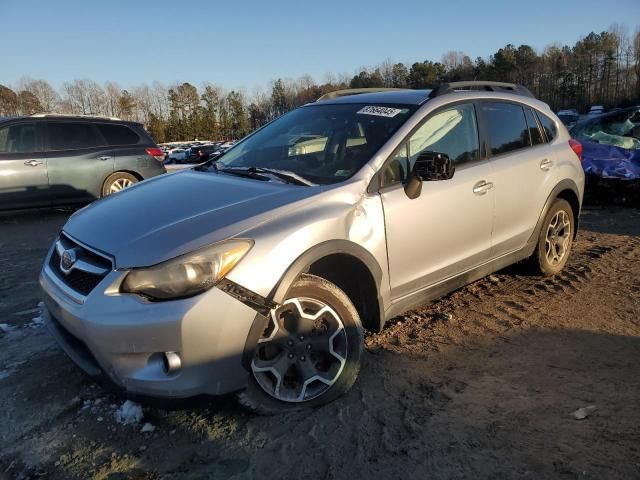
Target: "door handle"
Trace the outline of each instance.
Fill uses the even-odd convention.
[[[546,171],[550,170],[553,165],[553,161],[547,159],[543,159],[540,163],[540,167],[541,169]]]
[[[42,165],[43,162],[35,160],[29,160],[24,162],[25,166],[26,165],[35,167],[36,166]]]
[[[113,157],[105,155],[104,155],[97,158],[100,159],[98,160],[105,161],[109,160]]]
[[[487,182],[483,180],[476,183],[473,188],[473,193],[477,195],[483,195],[487,193],[487,191],[494,187],[494,184],[491,182]]]

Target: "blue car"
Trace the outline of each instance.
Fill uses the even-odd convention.
[[[582,163],[585,172],[588,176],[603,179],[614,179],[626,181],[640,180],[640,106],[618,110],[580,123],[572,128],[571,133],[583,146]]]

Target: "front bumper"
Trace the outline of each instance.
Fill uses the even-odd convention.
[[[105,294],[105,290],[122,276],[122,272],[111,271],[85,298],[73,298],[49,267],[48,258],[40,276],[45,302],[50,317],[47,323],[51,333],[68,356],[87,373],[93,376],[104,374],[118,387],[131,394],[162,398],[185,398],[200,395],[220,395],[240,390],[247,386],[248,372],[242,361],[248,337],[257,312],[216,287],[192,298],[165,302],[151,303],[132,295]],[[166,374],[162,357],[165,352],[177,352],[181,359],[181,368],[178,373]]]

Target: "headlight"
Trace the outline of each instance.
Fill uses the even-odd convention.
[[[126,276],[120,287],[120,292],[139,294],[154,300],[166,300],[187,297],[200,293],[212,287],[226,276],[235,265],[240,261],[253,245],[251,240],[232,240],[213,245],[204,249],[172,259],[149,268],[131,270]]]

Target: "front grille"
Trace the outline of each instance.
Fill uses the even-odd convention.
[[[63,272],[60,265],[61,261],[60,255],[55,247],[50,259],[49,266],[59,280],[70,288],[84,296],[88,295],[106,275],[112,267],[111,261],[90,251],[74,242],[66,236],[62,235],[58,241],[66,249],[73,248],[78,254],[78,258],[92,265],[105,269],[105,273],[101,274],[85,271],[77,267],[73,268],[67,273]]]

